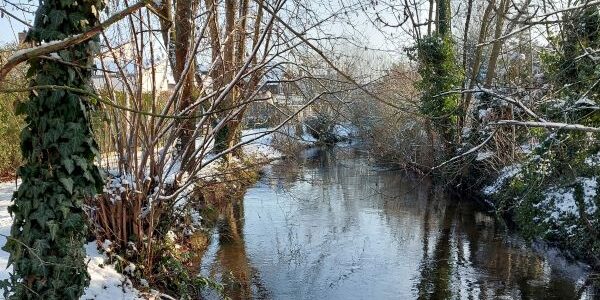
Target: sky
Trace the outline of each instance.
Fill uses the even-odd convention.
[[[12,43],[17,41],[17,33],[27,29],[25,25],[10,19],[6,16],[0,19],[0,44]]]
[[[389,36],[383,36],[370,22],[362,13],[357,13],[353,16],[350,16],[349,22],[338,22],[323,29],[333,34],[340,34],[358,36],[360,46],[366,46],[370,48],[390,50],[396,50],[397,46],[389,40]],[[26,30],[27,26],[11,18],[4,13],[0,18],[0,45],[15,42],[17,41],[17,33]],[[12,6],[8,4],[3,0],[0,0],[0,7],[6,10],[31,24],[33,23],[33,15],[16,9]],[[321,12],[316,12],[324,16],[332,10],[335,2],[330,2],[332,5]],[[12,0],[11,2],[16,4],[23,3],[30,3],[30,0]],[[26,7],[32,4],[22,4]],[[32,10],[31,6],[29,9]]]
[[[27,26],[13,19],[7,15],[0,12],[0,45],[4,44],[11,43],[18,41],[17,33],[27,29]],[[3,0],[0,0],[0,8],[8,10],[12,14],[13,14],[29,23],[33,23],[33,14],[29,14],[22,11],[16,9]],[[14,0],[10,2],[29,9],[31,9],[30,1],[24,0]]]

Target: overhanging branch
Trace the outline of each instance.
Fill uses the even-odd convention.
[[[600,128],[596,127],[592,127],[579,124],[573,124],[550,122],[539,122],[527,121],[505,120],[500,120],[488,125],[505,126],[512,126],[512,125],[528,127],[536,127],[557,129],[564,130],[582,131],[589,132],[593,132],[600,133]]]
[[[62,40],[54,41],[35,47],[25,49],[18,51],[10,57],[9,57],[7,61],[0,69],[0,82],[4,80],[8,73],[19,64],[31,59],[52,53],[81,43],[91,39],[103,30],[146,5],[153,5],[152,1],[143,0],[115,14],[102,23],[81,34],[78,34]]]

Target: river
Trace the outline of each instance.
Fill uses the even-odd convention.
[[[200,273],[226,284],[225,293],[233,299],[592,299],[599,290],[586,283],[589,270],[584,264],[569,261],[556,251],[539,245],[531,246],[471,201],[450,198],[435,190],[427,180],[405,172],[376,167],[358,149],[341,147],[333,150],[313,149],[297,160],[287,160],[268,166],[261,180],[247,191],[243,200],[225,210],[220,220],[213,230],[209,245],[201,260]],[[204,298],[216,298],[215,294],[207,292]]]

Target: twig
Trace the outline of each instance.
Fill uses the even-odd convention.
[[[431,170],[439,169],[443,166],[459,159],[473,153],[477,151],[489,142],[495,135],[498,130],[499,129],[497,129],[492,132],[488,138],[478,145],[465,152],[446,161],[437,166],[433,167]]]
[[[0,8],[0,12],[1,12],[16,20],[21,23],[29,27],[33,27],[29,23],[14,15],[7,10],[3,8]]]

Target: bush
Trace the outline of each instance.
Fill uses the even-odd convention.
[[[19,143],[21,130],[24,125],[23,118],[15,114],[15,104],[26,100],[27,93],[12,93],[0,92],[0,178],[14,174],[21,162],[21,157]],[[0,83],[0,90],[25,88],[26,81],[25,78],[26,66],[23,64],[12,70],[4,81]],[[7,58],[11,56],[17,49],[17,46],[13,44],[0,46],[0,65],[3,65]]]
[[[513,167],[514,173],[506,171],[502,174],[510,174],[507,180],[496,180],[500,183],[498,190],[492,193],[493,198],[499,212],[504,212],[512,216],[524,235],[532,239],[541,237],[572,253],[576,257],[588,260],[596,266],[600,265],[600,240],[599,233],[600,203],[600,146],[595,142],[599,136],[578,132],[558,132],[547,137],[522,164]]]
[[[310,135],[317,140],[325,144],[334,144],[338,141],[338,137],[335,135],[334,130],[335,121],[331,117],[324,114],[320,114],[313,117],[307,119],[305,122],[307,126],[307,130]]]
[[[20,132],[23,125],[23,121],[22,117],[16,116],[14,112],[13,102],[22,100],[23,96],[20,94],[0,94],[0,120],[3,120],[0,123],[0,178],[1,178],[14,173],[21,162],[21,156],[19,146]]]

